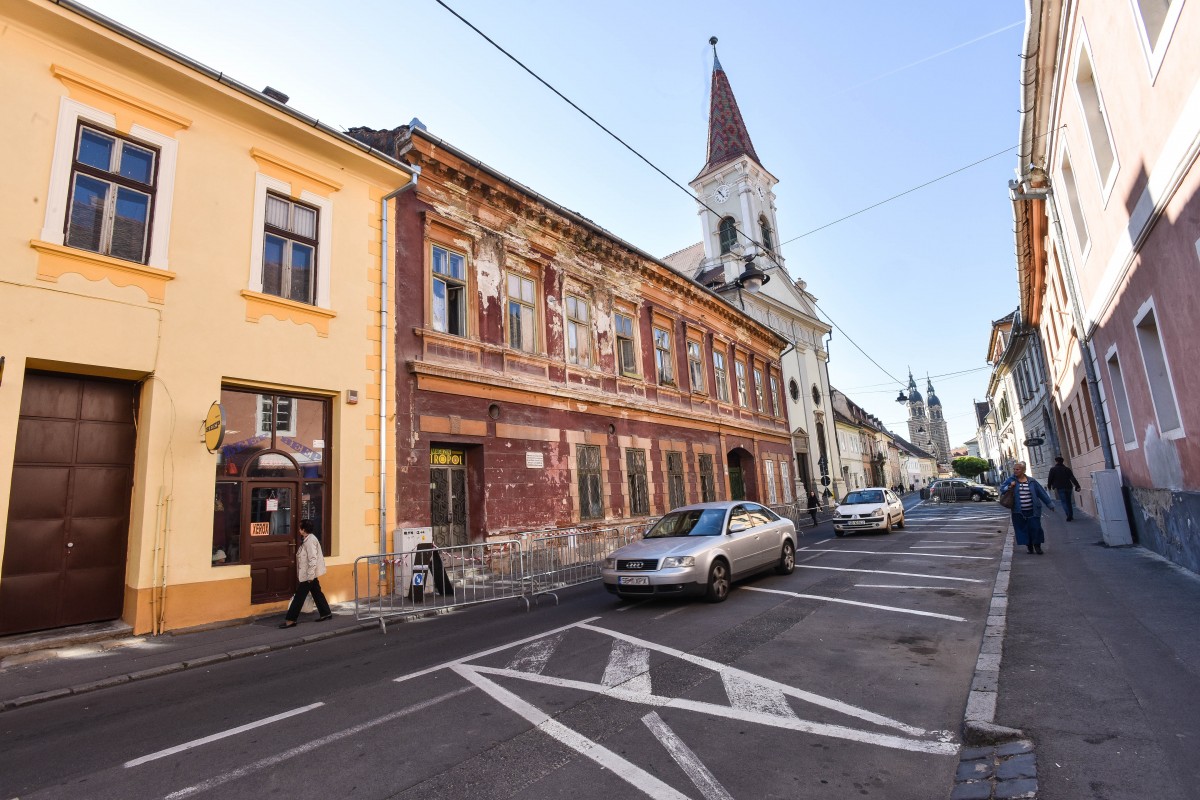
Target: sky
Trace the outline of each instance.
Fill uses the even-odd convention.
[[[911,367],[922,393],[931,374],[954,447],[975,435],[972,400],[984,400],[989,372],[986,362],[991,323],[1018,307],[1012,212],[1006,182],[1016,174],[1019,131],[1019,66],[1025,7],[1021,1],[917,0],[834,3],[805,0],[604,0],[443,0],[453,9],[684,187],[704,166],[713,37],[762,165],[776,177],[777,233],[791,277],[804,280],[835,327],[829,350],[831,383],[904,437],[908,412],[894,400]],[[662,257],[701,240],[696,201],[572,108],[434,0],[205,0],[86,0],[87,6],[255,89],[270,85],[290,95],[290,106],[336,128],[392,128],[418,117],[432,133],[652,255]]]

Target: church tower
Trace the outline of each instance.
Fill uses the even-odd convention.
[[[942,406],[934,391],[935,390],[927,374],[927,400],[928,406],[930,428],[938,464],[950,465],[950,446],[946,423],[943,416]]]
[[[935,456],[940,464],[941,458],[936,449],[933,427],[927,412],[926,402],[919,391],[910,369],[908,388],[907,405],[909,414],[908,423],[908,437],[909,441],[931,455]]]

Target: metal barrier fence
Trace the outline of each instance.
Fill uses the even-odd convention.
[[[791,503],[767,506],[773,511],[780,516],[792,522],[798,530],[804,527],[812,527],[814,524],[806,502],[797,501]],[[832,518],[836,504],[829,503],[818,506],[818,523]]]
[[[640,523],[625,526],[578,532],[572,532],[529,539],[524,557],[529,595],[535,600],[542,595],[552,596],[558,602],[556,590],[599,579],[602,561],[609,553],[640,538],[645,529]]]

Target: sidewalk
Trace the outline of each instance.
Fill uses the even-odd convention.
[[[1045,555],[1028,554],[1019,546],[1012,552],[1005,617],[994,723],[1016,729],[1013,742],[999,748],[965,748],[960,776],[965,776],[969,756],[977,758],[973,768],[984,780],[956,785],[952,798],[1039,797],[1048,800],[1099,798],[1106,800],[1184,800],[1200,796],[1200,598],[1200,578],[1141,548],[1106,548],[1097,522],[1078,513],[1069,524],[1060,511],[1044,514]],[[1009,778],[1008,789],[1033,787],[1034,794],[1001,792],[1002,777]]]

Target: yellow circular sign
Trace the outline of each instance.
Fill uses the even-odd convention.
[[[214,402],[210,408],[204,423],[204,441],[209,453],[215,452],[221,447],[226,431],[226,420],[223,406],[218,402]]]

